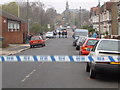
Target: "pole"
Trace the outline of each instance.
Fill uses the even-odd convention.
[[[20,7],[18,3],[18,17],[20,17]]]
[[[100,36],[101,32],[100,28],[101,30],[100,25],[100,0],[98,0],[98,4],[99,12],[99,38],[102,38]]]
[[[80,29],[82,26],[82,14],[81,5],[80,8]]]
[[[29,0],[27,0],[27,17],[28,29],[28,36],[30,34],[29,29]]]

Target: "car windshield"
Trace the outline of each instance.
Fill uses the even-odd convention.
[[[99,40],[88,40],[87,44],[86,45],[94,46],[97,42]]]
[[[110,51],[116,51],[120,52],[119,45],[120,45],[120,41],[116,41],[108,40],[104,40],[102,41],[101,41],[99,45],[97,50],[101,50]]]
[[[38,37],[32,37],[31,40],[40,40],[40,38]]]

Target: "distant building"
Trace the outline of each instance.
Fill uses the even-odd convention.
[[[0,32],[2,32],[2,37],[4,38],[4,42],[7,44],[18,44],[25,43],[26,39],[27,31],[28,30],[27,26],[27,22],[22,19],[18,18],[18,17],[13,15],[9,13],[4,11],[0,11],[0,17],[2,21],[2,25],[0,26],[2,26]]]
[[[73,25],[74,26],[75,25],[79,27],[82,25],[88,25],[89,23],[89,11],[85,10],[86,9],[81,9],[81,7],[78,9],[71,9],[70,10],[68,1],[66,1],[66,5],[65,9],[62,14],[62,22],[63,20],[62,24],[71,25],[72,26]]]

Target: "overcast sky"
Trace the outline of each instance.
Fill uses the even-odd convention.
[[[90,8],[98,5],[98,0],[68,0],[70,10],[71,9],[79,9],[80,7],[80,6],[84,9],[90,10]],[[44,3],[46,7],[46,8],[53,7],[57,10],[58,13],[60,13],[64,11],[65,9],[66,4],[66,0],[28,0],[31,1],[39,1]],[[7,3],[13,1],[28,1],[26,0],[0,0],[0,3]],[[100,0],[101,4],[101,6],[104,2],[111,1],[109,0]]]

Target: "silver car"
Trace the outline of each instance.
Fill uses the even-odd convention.
[[[76,50],[80,50],[80,46],[84,43],[87,38],[88,37],[79,37],[79,38],[76,42]]]
[[[119,44],[120,46],[120,40],[114,39],[101,39],[95,46],[91,51],[89,55],[90,56],[94,56],[92,57],[99,56],[108,56],[106,57],[117,56],[118,58],[118,62],[93,62],[95,61],[91,62],[88,62],[86,66],[86,71],[89,72],[90,72],[90,78],[96,78],[96,75],[99,73],[103,73],[103,72],[107,73],[108,72],[112,72],[112,73],[114,72],[120,74],[120,73],[118,73],[120,69],[120,63],[118,54],[119,56],[120,54],[120,49]]]

